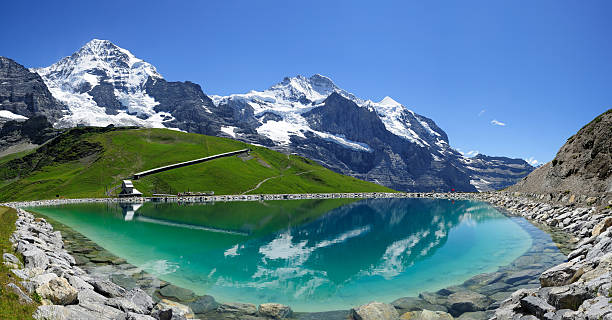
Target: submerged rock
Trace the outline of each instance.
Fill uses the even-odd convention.
[[[182,288],[171,284],[164,287],[159,290],[159,294],[163,297],[168,298],[173,298],[179,301],[186,301],[193,300],[196,296],[194,292],[188,289]]]
[[[484,295],[475,292],[469,291],[463,291],[461,292],[454,293],[449,296],[448,301],[450,308],[450,313],[455,316],[459,316],[463,313],[468,312],[482,311],[486,310],[490,303],[492,303],[491,299],[490,299]]]
[[[195,314],[201,314],[209,312],[215,310],[219,305],[212,296],[208,295],[204,295],[204,296],[199,297],[194,301],[189,303],[188,305],[192,310]]]
[[[391,303],[400,313],[404,313],[410,311],[419,311],[423,310],[440,311],[447,312],[447,308],[442,305],[435,305],[428,302],[422,299],[413,297],[403,297],[405,298],[400,298],[396,300]]]

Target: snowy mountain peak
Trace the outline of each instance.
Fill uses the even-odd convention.
[[[51,66],[32,70],[40,75],[53,95],[68,106],[71,114],[67,115],[55,125],[62,127],[70,127],[78,124],[93,125],[104,125],[113,124],[151,126],[143,121],[157,113],[153,109],[157,102],[145,92],[145,84],[150,78],[157,79],[163,79],[154,66],[136,57],[129,51],[119,47],[107,40],[93,39],[71,55],[62,59]]]
[[[386,106],[400,106],[402,105],[390,97],[389,96],[385,96],[378,104]]]
[[[295,102],[300,102],[304,104],[321,102],[323,100],[333,92],[342,90],[335,85],[329,78],[318,74],[315,74],[309,78],[299,75],[292,77],[285,77],[282,82],[272,86],[267,91],[273,92],[275,96],[282,98],[284,100]]]

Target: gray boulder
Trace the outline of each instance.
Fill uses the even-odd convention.
[[[66,305],[76,303],[78,294],[77,290],[72,287],[65,278],[54,278],[47,283],[41,286],[36,289],[36,293],[41,297],[50,301],[54,304],[59,305]]]
[[[45,253],[41,250],[37,248],[30,248],[30,249],[22,253],[25,263],[26,268],[37,268],[46,269],[49,263],[49,259]]]
[[[39,287],[45,284],[54,279],[58,278],[58,276],[56,274],[52,273],[44,273],[46,274],[37,275],[29,280],[36,284],[36,287]]]
[[[557,309],[566,309],[577,310],[579,307],[585,300],[593,298],[593,295],[584,288],[580,286],[571,285],[571,286],[553,287],[548,293],[548,297],[547,302],[552,305]]]
[[[292,313],[293,313],[291,308],[287,306],[281,304],[273,303],[266,303],[260,305],[258,309],[258,315],[274,319],[283,319],[291,317]]]
[[[577,262],[578,257],[577,259],[555,266],[543,272],[539,278],[541,286],[543,287],[562,286],[570,283],[576,280],[575,277],[576,273],[580,268]]]
[[[93,286],[78,276],[68,276],[67,279],[72,286],[76,289],[78,290],[82,290],[86,289],[93,290],[94,288]]]
[[[612,319],[612,303],[610,303],[610,298],[605,296],[601,296],[594,299],[588,300],[583,303],[580,307],[577,312],[583,314],[586,320],[607,320]]]
[[[151,313],[151,316],[157,319],[162,320],[184,320],[188,318],[192,318],[193,314],[192,310],[189,307],[176,302],[165,299],[162,299],[156,304]]]
[[[14,275],[23,280],[28,280],[36,276],[44,273],[44,270],[40,268],[25,268],[21,269],[11,269],[11,271]]]
[[[356,320],[395,320],[399,319],[399,313],[392,305],[384,303],[376,302],[370,302],[370,303],[351,309],[350,315],[351,319]]]
[[[38,306],[32,317],[37,320],[68,320],[70,315],[70,311],[63,306],[49,305]]]
[[[405,313],[399,318],[402,320],[453,320],[453,317],[449,314],[445,312],[439,311],[422,310],[420,311],[414,311]]]
[[[152,298],[146,293],[142,290],[138,288],[132,289],[127,291],[125,295],[125,299],[129,300],[129,301],[137,306],[142,310],[148,312],[154,307],[154,302]]]
[[[12,268],[19,268],[19,267],[21,264],[20,260],[14,255],[9,253],[4,253],[2,259],[3,257],[3,260],[4,264]]]
[[[128,312],[126,319],[127,320],[156,320],[156,319],[149,315],[146,315],[134,313]]]
[[[20,305],[21,304],[28,304],[33,303],[33,300],[19,288],[16,284],[12,283],[10,283],[6,285],[7,289],[11,291],[17,295],[19,300]]]
[[[556,311],[554,307],[549,304],[544,300],[538,297],[529,295],[525,297],[520,300],[520,304],[523,310],[536,317],[541,318],[547,313]]]
[[[144,314],[148,312],[148,310],[140,306],[125,298],[110,298],[105,301],[106,305],[125,312],[130,312],[140,314]]]
[[[104,296],[109,298],[122,297],[125,295],[126,291],[125,289],[119,286],[108,280],[94,280],[90,283],[94,288],[94,290]]]

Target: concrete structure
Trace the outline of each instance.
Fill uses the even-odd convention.
[[[122,185],[122,189],[118,196],[121,197],[142,197],[143,194],[141,192],[134,188],[132,181],[128,180],[123,180]]]
[[[137,180],[145,176],[169,170],[183,167],[196,164],[202,163],[208,161],[214,160],[219,158],[232,156],[250,152],[250,149],[243,149],[240,150],[224,153],[219,154],[203,158],[193,160],[174,164],[169,165],[152,169],[134,174],[132,178],[135,180]]]

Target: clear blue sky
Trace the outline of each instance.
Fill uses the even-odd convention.
[[[92,38],[108,39],[153,64],[166,79],[197,82],[209,94],[243,93],[253,89],[263,89],[282,80],[283,76],[322,74],[329,76],[341,87],[363,98],[379,100],[388,95],[420,114],[430,117],[449,134],[451,145],[464,151],[477,150],[485,154],[537,159],[542,162],[550,161],[566,139],[597,115],[612,107],[612,1],[487,1],[277,1],[63,1],[10,1],[3,3],[0,24],[0,54],[14,59],[28,67],[46,66],[75,51]],[[491,124],[494,119],[506,126]]]

